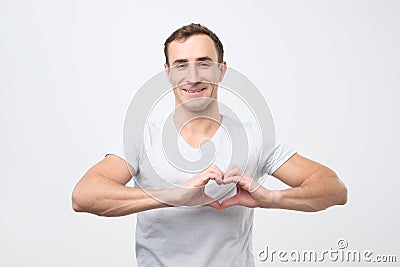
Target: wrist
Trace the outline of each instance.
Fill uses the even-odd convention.
[[[164,189],[160,189],[150,190],[146,193],[156,202],[157,202],[157,208],[168,207],[176,206],[176,202],[178,204],[177,195],[174,191],[174,189],[168,188]]]
[[[270,202],[269,204],[270,208],[279,208],[281,202],[282,196],[281,191],[279,190],[271,190],[270,193]]]
[[[281,191],[279,190],[269,190],[264,187],[261,187],[262,191],[261,192],[263,197],[261,201],[260,206],[262,208],[279,208],[279,205],[281,197]]]

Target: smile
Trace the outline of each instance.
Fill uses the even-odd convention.
[[[192,94],[201,92],[207,89],[208,88],[204,88],[200,89],[194,90],[185,89],[181,89],[188,93],[191,93]]]

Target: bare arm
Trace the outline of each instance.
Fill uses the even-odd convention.
[[[125,186],[131,178],[135,171],[132,167],[128,166],[124,160],[114,155],[107,155],[105,158],[88,170],[75,187],[72,194],[72,206],[75,211],[80,212],[87,212],[102,216],[122,216],[146,210],[164,207],[170,206],[157,200],[151,196],[141,188],[134,188]],[[163,194],[163,191],[151,191],[152,195]]]
[[[222,176],[222,172],[214,165],[203,172],[196,175],[181,185],[174,188],[154,190],[135,188],[125,186],[136,171],[122,159],[114,155],[107,155],[104,159],[88,170],[75,187],[72,196],[72,206],[75,211],[80,212],[87,212],[102,216],[122,216],[147,210],[166,207],[179,206],[188,206],[207,205],[216,209],[220,209],[220,204],[216,201],[204,193],[204,187],[210,179],[215,179],[220,176]]]
[[[226,208],[235,205],[241,205],[249,207],[275,208],[305,211],[319,211],[334,205],[344,205],[347,201],[347,189],[337,176],[335,172],[323,165],[301,156],[296,153],[277,170],[272,175],[291,187],[291,188],[283,190],[269,190],[258,183],[250,177],[243,175],[239,169],[233,168],[227,178],[222,181],[217,182],[224,183],[237,182],[238,193],[234,196],[227,199],[221,204],[222,208]]]
[[[277,208],[307,211],[317,211],[322,210],[334,205],[344,205],[347,201],[347,190],[345,186],[340,180],[334,171],[321,164],[296,154],[277,170],[272,175],[292,187],[288,189],[272,192],[272,201],[269,205]]]

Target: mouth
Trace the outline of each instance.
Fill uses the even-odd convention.
[[[202,87],[204,88],[192,89],[182,88],[184,95],[185,95],[190,98],[194,98],[203,97],[204,95],[204,91],[208,88],[206,87]]]
[[[190,94],[200,93],[201,92],[207,89],[208,88],[194,89],[196,90],[190,89],[185,89],[183,88],[182,90]]]

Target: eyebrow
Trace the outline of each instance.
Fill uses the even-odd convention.
[[[201,57],[196,59],[196,61],[213,61],[213,59],[207,56],[203,57]],[[189,62],[188,59],[176,59],[173,63],[173,65],[176,64],[180,63],[184,63]]]

